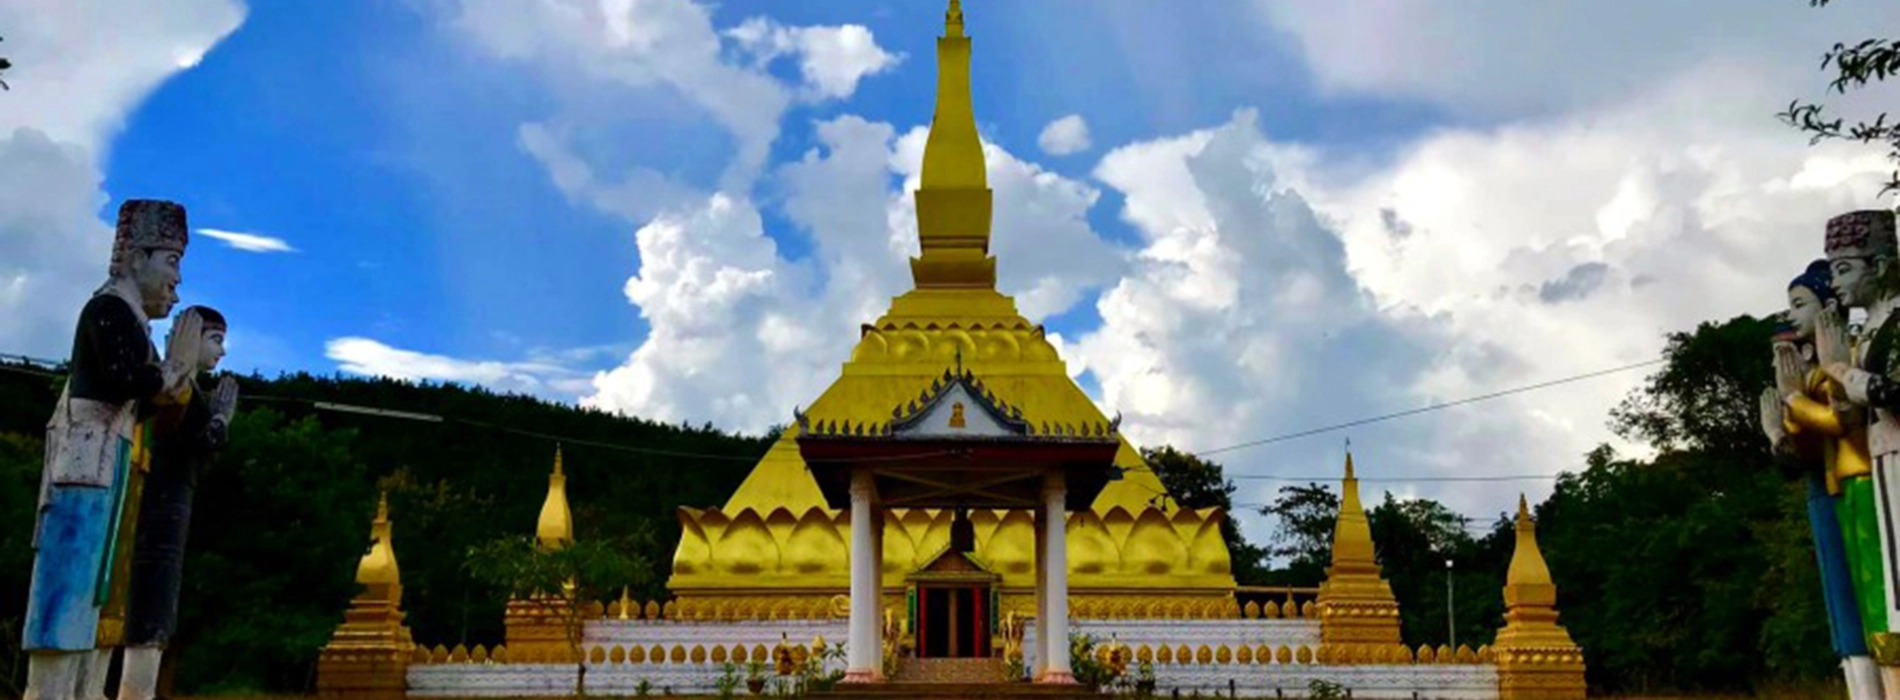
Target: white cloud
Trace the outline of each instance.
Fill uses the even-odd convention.
[[[919,127],[898,138],[891,126],[847,115],[816,126],[821,147],[778,170],[787,217],[810,234],[814,249],[808,258],[787,261],[766,233],[752,203],[725,194],[713,195],[693,210],[662,214],[637,232],[642,269],[627,285],[627,295],[649,323],[650,334],[621,367],[599,374],[585,404],[657,419],[699,421],[752,430],[788,420],[792,407],[812,401],[832,379],[857,338],[856,327],[881,315],[891,296],[909,288],[906,259],[918,251],[910,190],[918,186],[925,130]],[[1111,280],[1121,264],[1120,256],[1088,228],[1084,215],[1098,195],[1091,187],[1042,170],[992,145],[986,147],[989,181],[997,201],[994,251],[999,258],[999,287],[1019,296],[1019,306],[1032,318],[1062,311],[1077,302],[1085,288]],[[901,189],[892,189],[892,175],[903,176]]]
[[[1745,115],[1753,120],[1771,113],[1796,97],[1817,97],[1824,79],[1816,70],[1820,53],[1835,42],[1860,39],[1865,28],[1900,23],[1900,9],[1885,3],[1836,3],[1824,9],[1807,8],[1807,3],[1754,0],[1714,4],[1684,0],[1578,3],[1394,3],[1377,0],[1254,0],[1259,12],[1276,27],[1292,34],[1321,86],[1330,90],[1427,101],[1450,111],[1493,116],[1562,113],[1572,109],[1620,102],[1656,84],[1700,69],[1710,60],[1745,62],[1761,82],[1789,89],[1768,111]]]
[[[252,233],[238,232],[207,228],[199,228],[196,232],[224,242],[229,247],[242,251],[257,253],[283,253],[298,252],[296,248],[292,247],[288,242],[281,238]]]
[[[797,54],[810,99],[848,98],[861,78],[887,68],[898,59],[879,48],[869,30],[857,25],[784,28],[761,19],[740,26],[733,38],[742,49],[751,48],[757,61],[747,66],[726,49],[706,7],[690,0],[463,0],[451,3],[454,24],[490,55],[507,60],[528,62],[546,72],[549,82],[574,86],[571,91],[585,94],[594,90],[663,87],[683,97],[731,134],[737,145],[717,190],[745,192],[764,168],[780,119],[795,97],[793,90],[766,72],[764,63],[781,54]],[[522,146],[553,171],[572,170],[582,151],[555,142],[566,130],[528,124],[521,135]],[[658,171],[636,168],[617,189],[625,193],[657,181],[665,192],[680,193],[693,188],[667,181]],[[549,123],[609,123],[617,116],[563,107]],[[569,196],[609,204],[612,212],[628,207],[588,191],[568,191]],[[653,212],[644,201],[632,207],[649,219]],[[557,185],[574,181],[555,172]]]
[[[1085,120],[1078,114],[1071,114],[1052,121],[1045,126],[1038,136],[1038,144],[1042,151],[1053,156],[1064,156],[1087,150],[1091,146],[1089,129]]]
[[[842,98],[850,96],[861,79],[890,69],[902,59],[900,55],[889,53],[878,46],[871,32],[861,25],[802,27],[785,27],[767,18],[754,17],[724,33],[753,55],[761,67],[781,56],[797,55],[802,78],[810,99]]]
[[[104,177],[100,170],[110,144],[135,106],[163,81],[195,62],[243,20],[244,5],[231,0],[188,0],[160,6],[141,2],[66,3],[48,0],[0,3],[0,27],[5,27],[5,54],[15,64],[6,77],[11,89],[0,96],[0,187],[0,346],[10,351],[57,358],[69,352],[73,319],[88,293],[105,279],[112,226],[100,216],[113,202],[102,189]]]
[[[359,337],[344,337],[330,340],[325,346],[326,357],[340,364],[339,368],[346,372],[411,381],[431,381],[481,385],[497,390],[539,395],[550,398],[573,398],[587,386],[586,376],[553,359],[509,362],[464,359],[395,348],[376,340]]]
[[[705,198],[705,194],[650,168],[632,167],[617,183],[600,182],[593,167],[569,146],[568,137],[557,135],[553,127],[541,122],[520,125],[517,133],[519,145],[539,162],[570,202],[587,204],[599,210],[619,215],[634,221],[646,221],[662,211]]]
[[[1145,241],[1134,270],[1099,301],[1103,327],[1076,340],[1077,354],[1101,384],[1105,403],[1128,416],[1127,429],[1140,440],[1205,449],[1657,358],[1667,332],[1691,330],[1698,322],[1778,309],[1787,280],[1819,254],[1822,222],[1835,212],[1875,205],[1879,178],[1890,167],[1877,151],[1837,145],[1815,148],[1771,118],[1777,90],[1747,70],[1711,63],[1677,80],[1658,82],[1614,105],[1490,128],[1443,129],[1401,149],[1392,161],[1372,171],[1333,165],[1351,159],[1270,142],[1247,112],[1216,129],[1124,146],[1107,155],[1095,174],[1126,196],[1123,214]],[[1397,476],[1546,473],[1581,467],[1581,454],[1600,442],[1620,443],[1606,428],[1609,409],[1643,382],[1641,372],[1630,372],[1355,430],[1363,473]],[[1222,454],[1231,471],[1335,474],[1337,448],[1317,439]],[[1539,497],[1549,483],[1512,483],[1452,489],[1425,482],[1416,491],[1471,514],[1499,510],[1520,487]],[[1269,500],[1264,484],[1241,500]]]

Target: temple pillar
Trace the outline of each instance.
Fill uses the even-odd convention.
[[[843,682],[861,683],[881,680],[881,645],[879,641],[879,593],[877,564],[878,556],[873,552],[876,541],[874,519],[875,487],[872,474],[868,469],[860,469],[852,474],[850,489],[851,531],[849,560],[850,580],[847,670]]]
[[[1066,483],[1061,473],[1054,473],[1046,478],[1042,495],[1044,521],[1043,538],[1044,582],[1038,594],[1045,600],[1044,621],[1039,632],[1047,633],[1039,641],[1047,659],[1043,664],[1043,670],[1038,680],[1043,683],[1064,684],[1076,683],[1071,671],[1068,637],[1068,569],[1066,561]]]
[[[1033,519],[1033,539],[1035,586],[1034,592],[1035,608],[1034,630],[1036,635],[1035,656],[1035,664],[1032,671],[1032,678],[1041,678],[1051,657],[1047,648],[1047,640],[1050,639],[1048,624],[1048,598],[1045,593],[1047,586],[1046,537],[1046,517],[1041,508],[1036,508]]]

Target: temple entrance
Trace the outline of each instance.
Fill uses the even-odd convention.
[[[990,604],[990,588],[986,585],[940,585],[918,585],[917,657],[922,658],[960,658],[987,657],[991,655]]]
[[[879,620],[890,620],[878,593],[883,566],[881,536],[887,508],[953,511],[948,544],[906,577],[908,629],[892,629],[899,655],[895,679],[911,682],[1001,683],[1005,662],[991,641],[996,625],[995,595],[1003,579],[976,552],[977,538],[969,510],[1034,510],[1038,648],[1024,654],[1038,683],[1075,685],[1069,655],[1068,572],[1064,525],[1067,512],[1086,510],[1118,472],[1113,463],[1121,444],[1117,420],[1032,429],[1021,408],[1009,405],[962,364],[959,348],[958,365],[932,380],[919,396],[891,409],[891,422],[874,424],[796,412],[799,452],[828,505],[851,512],[851,583],[846,684],[885,681],[879,650],[886,649]]]

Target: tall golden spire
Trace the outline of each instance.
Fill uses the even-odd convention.
[[[536,536],[541,547],[554,548],[564,546],[572,542],[573,534],[572,519],[565,489],[566,478],[563,469],[561,448],[557,445],[553,470],[550,476],[548,492],[538,518]]]
[[[946,14],[945,33],[938,41],[939,70],[936,107],[924,154],[921,188],[916,193],[917,214],[922,255],[912,260],[913,278],[918,288],[995,288],[995,260],[988,253],[992,207],[991,193],[987,186],[983,153],[972,108],[970,70],[971,40],[965,33],[960,2],[951,0]]]
[[[1369,657],[1401,644],[1397,602],[1377,563],[1368,520],[1362,504],[1351,454],[1348,450],[1333,541],[1332,562],[1317,598],[1321,613],[1321,643],[1347,658],[1362,653]]]
[[[1584,665],[1582,651],[1557,622],[1556,588],[1538,545],[1526,498],[1521,495],[1516,523],[1516,543],[1504,590],[1506,626],[1498,631],[1493,649],[1499,666],[1500,700],[1516,700],[1520,698],[1585,698]]]
[[[1375,556],[1375,551],[1367,517],[1361,501],[1351,453],[1346,453],[1345,474],[1342,484],[1341,502],[1333,538],[1332,564],[1329,568],[1329,579],[1344,574],[1370,574],[1377,576],[1380,572]]]

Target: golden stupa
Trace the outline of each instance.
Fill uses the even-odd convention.
[[[916,398],[958,364],[981,376],[997,398],[1052,427],[1106,424],[1110,421],[1072,379],[1041,326],[1022,317],[1012,298],[996,290],[996,260],[990,253],[992,198],[970,98],[970,43],[958,3],[952,1],[938,46],[937,102],[924,156],[921,188],[915,192],[921,255],[910,262],[915,288],[893,299],[886,314],[860,329],[860,338],[836,380],[811,405],[808,412],[854,425],[889,421],[894,407]],[[814,604],[848,592],[848,513],[829,508],[800,456],[793,424],[721,508],[680,508],[682,530],[668,585],[683,605],[715,607],[766,597]],[[1124,440],[1114,462],[1124,472],[1103,491],[1088,511],[1070,514],[1067,524],[1072,609],[1111,611],[1122,605],[1131,611],[1183,602],[1197,606],[1231,599],[1235,588],[1219,510],[1179,508],[1133,446]],[[1033,516],[1027,510],[971,512],[976,534],[975,558],[1001,578],[1002,611],[1034,612]],[[949,544],[951,511],[896,509],[886,513],[883,583],[887,596],[900,593],[905,576],[928,563]],[[1002,235],[1035,235],[1034,231],[1004,231]]]

